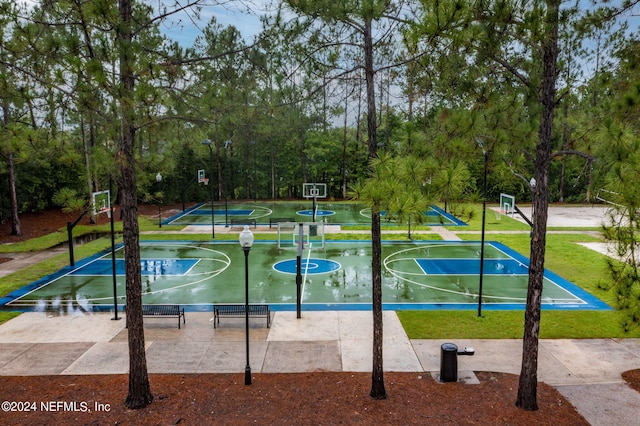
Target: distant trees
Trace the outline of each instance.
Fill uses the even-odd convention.
[[[640,188],[637,183],[637,178],[640,174],[640,79],[636,71],[640,62],[640,40],[634,38],[621,45],[617,53],[620,63],[611,78],[606,79],[600,88],[603,93],[600,101],[607,112],[606,117],[598,128],[597,135],[602,150],[598,152],[598,156],[604,164],[606,170],[603,197],[611,203],[611,214],[608,222],[604,228],[606,238],[610,242],[617,259],[608,259],[608,265],[612,281],[602,286],[613,289],[617,296],[618,307],[626,314],[622,325],[626,331],[640,326],[640,253],[637,248],[640,241]]]

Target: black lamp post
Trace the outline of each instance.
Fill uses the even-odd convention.
[[[225,227],[228,227],[228,181],[229,177],[228,168],[228,161],[227,150],[232,144],[232,140],[226,140],[224,143],[225,152],[224,163],[225,181],[224,186],[225,208]]]
[[[162,226],[162,216],[161,211],[162,201],[159,193],[158,200],[158,225],[160,229]],[[161,188],[162,176],[160,172],[158,172],[156,176],[156,181],[158,184],[160,190]]]
[[[214,162],[212,144],[211,140],[205,139],[201,144],[208,146],[210,153],[210,168],[211,166],[210,173],[211,178],[210,187],[211,209],[212,238],[215,238],[215,228],[214,205],[214,196],[213,179],[212,179],[214,171]]]
[[[245,256],[245,329],[246,351],[245,383],[245,385],[251,385],[251,370],[249,358],[249,282],[248,259],[251,248],[254,241],[254,235],[250,230],[248,225],[245,225],[243,230],[239,236],[239,241]]]
[[[478,302],[478,311],[477,316],[482,317],[482,301],[483,283],[484,261],[485,231],[486,206],[487,190],[487,168],[489,153],[485,148],[482,139],[478,138],[477,142],[483,153],[484,161],[483,186],[483,198],[482,219],[481,238],[480,261],[479,281]]]
[[[114,316],[111,320],[119,320],[118,314],[117,293],[116,263],[115,250],[115,244],[114,221],[114,211],[112,199],[111,197],[113,193],[113,179],[110,175],[109,181],[109,185],[110,203],[109,207],[110,211],[109,217],[110,221],[111,241],[111,256],[112,274],[113,294],[114,312]]]

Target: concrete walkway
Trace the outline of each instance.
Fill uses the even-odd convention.
[[[50,375],[125,374],[128,370],[128,344],[124,318],[115,322],[109,312],[90,315],[48,315],[41,313],[26,313],[0,326],[0,375]],[[294,312],[272,312],[272,327],[267,329],[265,319],[250,319],[250,364],[254,373],[326,371],[371,372],[372,314],[366,311],[303,311],[299,320]],[[540,340],[538,379],[558,388],[592,425],[631,425],[636,423],[640,407],[640,394],[628,388],[620,376],[623,371],[640,368],[640,339],[598,339],[584,340]],[[218,328],[213,328],[210,312],[193,313],[187,312],[185,325],[179,330],[175,319],[145,319],[145,330],[149,373],[233,373],[245,371],[245,331],[243,319],[222,319]],[[384,359],[385,371],[430,373],[435,379],[440,373],[440,344],[447,342],[455,343],[460,349],[473,346],[476,355],[458,357],[459,381],[471,385],[478,382],[473,371],[489,371],[519,374],[522,351],[521,340],[456,339],[452,340],[408,340],[395,311],[384,311]]]
[[[11,260],[0,263],[0,278],[10,275],[27,267],[38,263],[49,258],[62,253],[68,252],[68,248],[57,248],[48,250],[36,252],[3,253],[0,253],[0,257]]]

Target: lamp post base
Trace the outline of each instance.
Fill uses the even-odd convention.
[[[245,385],[251,385],[252,382],[251,377],[251,370],[250,366],[246,366],[245,369]]]

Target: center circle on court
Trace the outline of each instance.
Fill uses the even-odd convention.
[[[312,258],[308,259],[301,259],[301,273],[310,275],[333,272],[339,270],[341,267],[340,263],[332,260]],[[297,274],[297,259],[289,259],[278,262],[273,265],[273,269],[279,272],[289,274]]]
[[[321,216],[331,216],[336,214],[336,212],[335,211],[327,210],[323,210],[317,209],[315,215],[316,217]],[[313,211],[312,209],[309,209],[305,210],[301,210],[296,212],[297,215],[306,216],[313,216]]]

